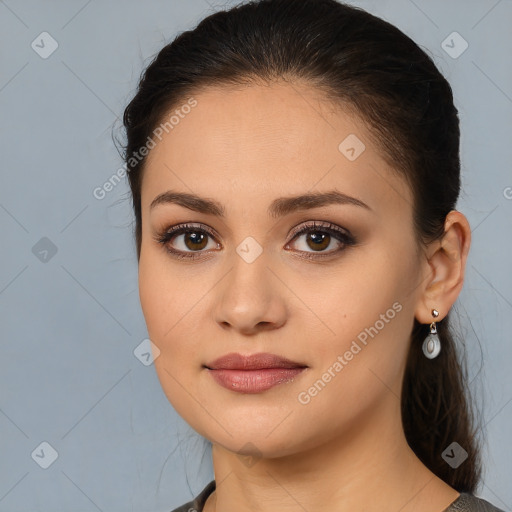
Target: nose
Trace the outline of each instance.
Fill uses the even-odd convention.
[[[215,299],[214,316],[216,322],[223,330],[232,330],[245,335],[255,334],[261,331],[277,329],[285,324],[287,316],[287,308],[283,294],[287,289],[276,276],[274,271],[268,266],[268,260],[261,254],[254,262],[248,263],[237,255],[233,259],[233,266],[218,288]]]

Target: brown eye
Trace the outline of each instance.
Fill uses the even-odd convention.
[[[312,258],[319,257],[330,256],[343,250],[348,246],[355,245],[356,241],[354,237],[346,230],[331,223],[320,223],[314,222],[303,227],[295,233],[291,242],[286,246],[293,246],[293,249],[299,252],[305,253],[305,257]]]
[[[183,241],[186,247],[191,250],[194,251],[200,250],[205,248],[207,244],[209,236],[205,233],[197,231],[191,231],[183,234],[184,238]]]
[[[306,234],[306,242],[309,247],[316,251],[318,250],[320,251],[326,249],[329,245],[331,240],[331,236],[329,234],[317,231],[318,232],[310,232]]]
[[[216,243],[212,232],[202,227],[197,227],[193,225],[184,224],[171,227],[163,233],[159,235],[155,238],[157,242],[163,245],[168,253],[180,259],[193,258],[201,257],[205,253],[210,251],[204,250],[208,248],[212,249],[220,247],[220,244]],[[207,245],[210,241],[210,247]]]

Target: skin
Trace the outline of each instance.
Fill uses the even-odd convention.
[[[205,504],[205,511],[363,511],[441,512],[460,494],[429,471],[418,459],[405,440],[400,417],[400,390],[414,318],[426,325],[432,321],[431,309],[436,308],[441,322],[461,291],[470,239],[470,226],[462,213],[453,210],[446,218],[444,237],[423,249],[417,245],[412,224],[412,195],[404,180],[389,166],[361,119],[323,98],[320,92],[305,84],[274,83],[268,86],[206,88],[193,95],[198,104],[149,153],[142,185],[142,242],[139,266],[139,294],[149,336],[160,352],[154,363],[162,388],[174,408],[197,432],[211,441],[216,489]],[[231,351],[246,354],[269,352],[306,364],[309,368],[293,380],[256,394],[238,393],[217,385],[203,365]],[[209,226],[215,233],[196,260],[180,260],[172,257],[154,237],[170,227],[183,222]],[[323,375],[366,327],[371,326],[397,302],[403,307],[308,404],[301,404],[297,397]],[[348,204],[334,204],[290,213],[280,218],[270,218],[266,209],[275,198],[335,189],[365,202],[371,209]],[[319,260],[301,258],[299,254],[318,254],[306,233],[291,241],[290,230],[309,221],[328,222],[349,230],[358,242],[346,247],[334,238],[320,250],[331,255]],[[176,204],[161,204],[150,210],[152,199],[168,190],[190,193],[216,200],[226,208],[224,218],[197,212]],[[355,161],[348,160],[337,147],[350,134],[356,134],[367,148]],[[235,251],[247,236],[253,237],[264,251],[250,264]],[[194,248],[182,233],[167,245],[191,254]]]

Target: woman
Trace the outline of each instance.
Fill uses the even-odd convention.
[[[480,476],[479,448],[466,386],[448,323],[450,311],[462,288],[471,232],[466,217],[455,209],[460,187],[459,124],[450,86],[427,55],[396,27],[359,9],[330,0],[260,0],[215,13],[162,49],[146,70],[124,116],[127,138],[125,154],[133,200],[141,305],[155,352],[155,365],[163,390],[176,411],[200,434],[211,441],[215,477],[194,500],[174,510],[205,512],[303,510],[432,512],[499,509],[474,495]]]

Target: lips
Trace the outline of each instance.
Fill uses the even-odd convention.
[[[237,353],[231,353],[217,359],[206,365],[207,368],[215,370],[223,369],[230,370],[251,370],[281,368],[305,368],[307,365],[300,363],[269,353],[262,353],[245,356]]]
[[[217,383],[227,389],[241,393],[260,393],[280,384],[291,381],[306,369],[308,366],[273,354],[263,353],[246,356],[235,353],[230,353],[204,366],[208,372]]]

